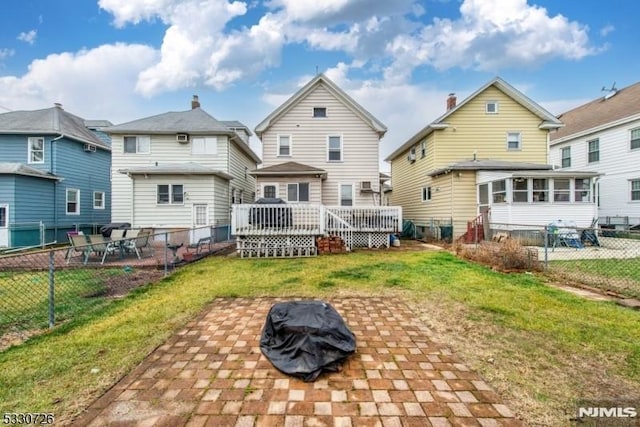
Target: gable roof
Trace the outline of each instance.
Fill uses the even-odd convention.
[[[273,176],[296,175],[320,175],[326,177],[326,171],[322,169],[296,162],[285,162],[282,163],[263,168],[257,169],[250,172],[251,175],[258,176]]]
[[[171,134],[184,133],[192,135],[226,135],[232,141],[246,154],[257,163],[262,163],[257,154],[241,138],[234,130],[226,126],[224,122],[217,120],[199,107],[185,111],[175,112],[168,112],[149,117],[136,120],[102,129],[105,132],[109,134],[125,134],[129,133],[138,134],[142,133],[167,135]],[[242,127],[247,128],[242,123],[234,121],[226,123],[238,124]]]
[[[66,111],[58,103],[54,107],[45,109],[29,111],[14,111],[0,114],[0,134],[52,135],[61,136],[84,143],[88,143],[109,151],[111,150],[110,146],[97,137],[92,131],[85,126],[85,120]]]
[[[4,174],[11,175],[18,175],[34,177],[55,180],[60,180],[61,178],[55,175],[49,173],[29,166],[21,163],[4,162],[0,162],[0,175]]]
[[[385,161],[390,161],[406,150],[426,137],[435,130],[442,129],[447,127],[446,119],[459,110],[484,91],[491,87],[495,87],[536,116],[542,120],[539,128],[544,129],[555,129],[563,126],[563,124],[559,119],[499,77],[495,77],[462,101],[415,134],[407,141],[385,158]]]
[[[317,86],[322,85],[337,99],[358,116],[372,128],[381,137],[386,133],[387,127],[348,95],[326,76],[321,73],[316,76],[271,113],[259,124],[254,129],[257,136],[261,138],[263,133],[280,117],[309,95]]]
[[[620,124],[624,122],[640,118],[640,82],[616,91],[561,114],[558,118],[565,123],[565,127],[550,134],[550,139],[553,144],[576,136],[593,132]]]

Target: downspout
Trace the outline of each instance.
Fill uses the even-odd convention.
[[[54,199],[53,204],[54,214],[53,218],[54,226],[54,240],[57,241],[58,231],[58,213],[57,209],[58,189],[58,184],[59,180],[54,180]],[[54,145],[53,143],[63,138],[64,134],[60,133],[58,137],[55,138],[50,141],[50,152],[51,174],[56,176],[56,168],[54,152]],[[45,233],[46,236],[46,230]]]

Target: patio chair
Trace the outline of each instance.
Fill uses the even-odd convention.
[[[74,233],[67,233],[70,245],[65,255],[66,263],[69,264],[74,253],[82,256],[83,264],[86,264],[89,256],[92,250],[86,237],[84,234]]]
[[[124,239],[126,230],[120,229],[112,229],[110,237],[111,241],[116,242],[118,242]]]
[[[105,239],[100,233],[95,235],[89,235],[88,238],[90,245],[90,252],[96,253],[98,255],[102,255],[101,264],[103,264],[108,254],[109,255],[117,254],[119,251],[117,245],[111,242],[105,240]]]
[[[126,250],[133,252],[137,255],[138,259],[142,258],[142,253],[144,249],[148,249],[151,253],[151,248],[149,240],[150,234],[148,231],[130,230],[127,237]]]

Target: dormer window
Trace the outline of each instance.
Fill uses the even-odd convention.
[[[497,114],[498,112],[498,102],[496,101],[488,101],[485,106],[487,115],[488,114]]]
[[[325,107],[314,107],[313,110],[313,118],[326,118],[327,116],[327,108]]]

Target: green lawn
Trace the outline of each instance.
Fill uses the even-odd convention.
[[[36,271],[34,272],[0,272],[0,335],[5,333],[15,325],[19,325],[21,330],[46,328],[48,324],[49,286],[49,271]],[[123,274],[122,269],[60,269],[55,272],[54,288],[55,312],[56,322],[62,322],[84,312],[90,308],[98,306],[105,302],[103,295],[106,289],[106,281],[115,275]]]
[[[557,272],[565,275],[572,279],[603,290],[610,290],[629,297],[640,298],[640,258],[631,258],[629,259],[589,259],[565,261],[556,261],[550,262],[550,268],[552,272]]]
[[[344,295],[393,295],[403,297],[433,332],[433,338],[450,346],[497,388],[528,422],[553,425],[562,420],[575,399],[623,392],[640,396],[640,314],[609,303],[587,301],[544,285],[543,279],[529,274],[500,274],[484,267],[463,261],[446,252],[361,251],[356,253],[304,259],[270,260],[249,260],[213,257],[187,267],[159,283],[137,290],[129,297],[61,326],[53,332],[33,339],[25,344],[0,353],[0,412],[54,412],[59,421],[79,412],[187,321],[195,316],[215,297],[290,296],[334,298]]]

